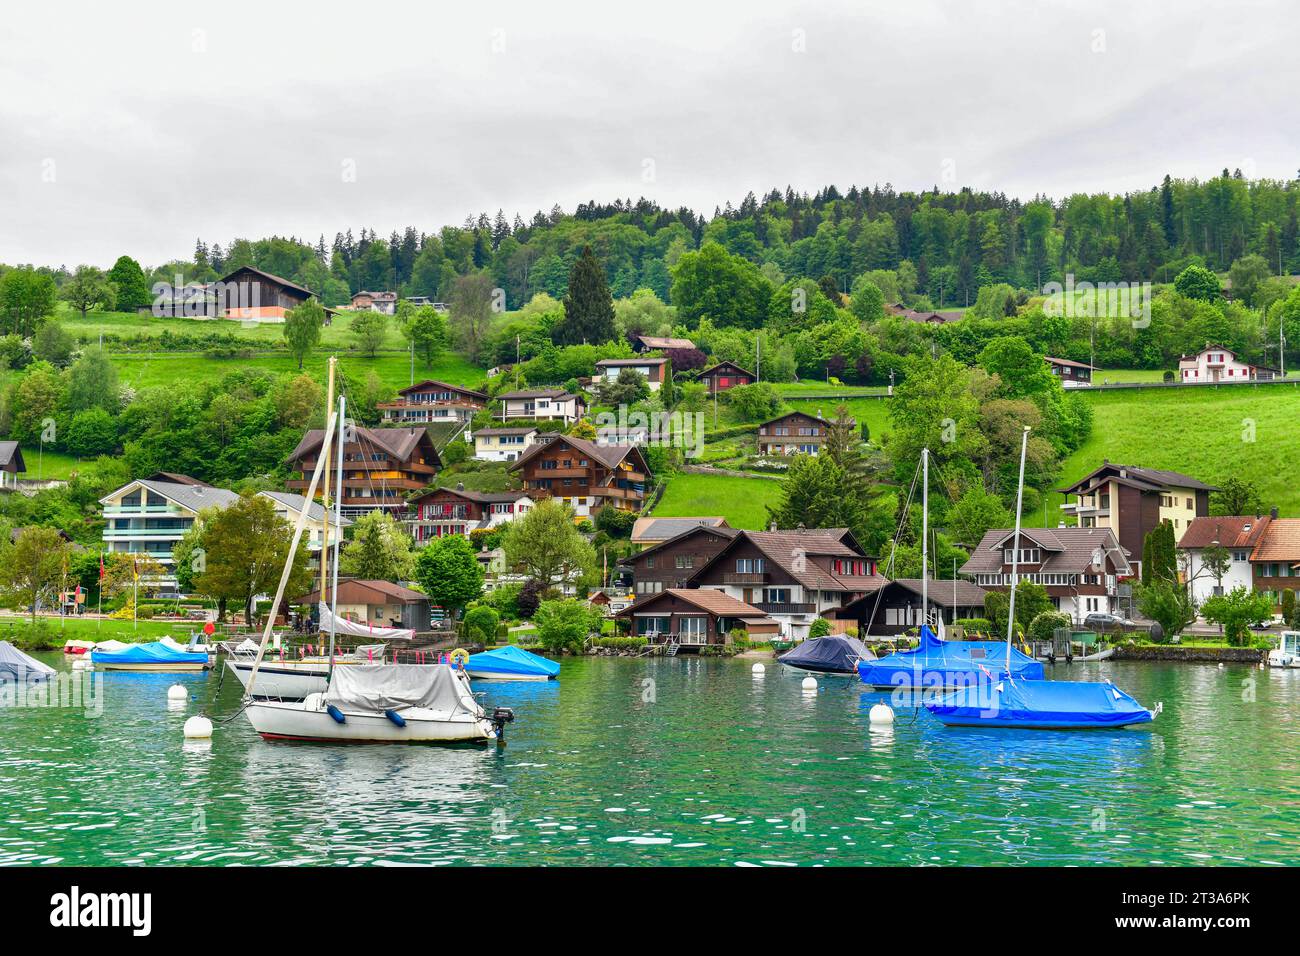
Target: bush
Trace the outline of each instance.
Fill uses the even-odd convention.
[[[780,398],[771,384],[766,382],[734,387],[724,393],[725,399],[741,418],[748,421],[759,422],[765,421],[775,416],[780,408]]]
[[[60,648],[64,642],[46,620],[38,620],[34,623],[12,628],[6,628],[3,633],[4,639],[10,641],[20,650],[31,652],[45,651]]]
[[[1072,621],[1069,615],[1054,611],[1045,611],[1036,615],[1030,623],[1028,630],[1028,636],[1030,640],[1042,642],[1052,641],[1056,628],[1071,629]]]
[[[593,641],[594,646],[615,650],[638,650],[645,647],[648,638],[637,636],[628,637],[602,637]]]
[[[492,641],[497,635],[500,616],[494,608],[481,604],[465,612],[463,620],[466,636],[480,641],[486,644]]]
[[[594,632],[599,632],[602,618],[602,614],[586,602],[574,599],[562,599],[541,602],[534,617],[540,643],[548,650],[554,652],[569,651],[575,653],[580,653],[587,638]]]
[[[462,440],[453,440],[438,453],[444,467],[455,465],[465,461],[469,456],[469,444]]]
[[[728,633],[728,642],[735,646],[738,650],[743,650],[747,649],[751,646],[748,631],[742,628],[733,628]]]
[[[830,623],[826,618],[818,617],[811,625],[809,631],[809,639],[821,637],[829,635],[831,631],[831,627]]]
[[[612,507],[601,508],[597,516],[596,527],[615,538],[623,538],[628,537],[637,518],[637,512],[617,509]]]
[[[986,618],[963,618],[954,621],[954,626],[962,627],[965,632],[970,633],[981,633],[990,634],[993,630],[992,622]]]

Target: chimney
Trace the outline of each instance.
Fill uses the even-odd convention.
[[[465,489],[463,482],[458,481],[455,489],[459,492],[463,492]]]
[[[1273,520],[1278,520],[1279,514],[1279,509],[1277,506],[1273,506],[1270,510],[1270,518]]]
[[[805,526],[801,521],[797,526],[797,533],[803,534],[806,530]]]
[[[773,532],[777,531],[777,524],[774,520],[769,523],[769,529],[768,527],[769,532]]]

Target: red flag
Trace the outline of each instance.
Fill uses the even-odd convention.
[[[103,552],[101,551],[99,555],[99,580],[102,582],[105,576],[105,569],[103,557]]]

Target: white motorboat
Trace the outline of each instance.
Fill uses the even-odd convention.
[[[256,732],[268,740],[363,743],[441,743],[501,741],[504,725],[515,718],[511,709],[498,707],[490,716],[475,699],[465,674],[446,664],[385,664],[335,667],[326,692],[309,694],[302,702],[251,701],[244,710]]]
[[[1300,668],[1300,632],[1292,631],[1283,631],[1280,636],[1278,647],[1269,651],[1267,661],[1269,667],[1280,668]]]

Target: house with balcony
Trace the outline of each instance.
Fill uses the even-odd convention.
[[[941,620],[947,626],[958,620],[983,617],[986,591],[967,580],[930,580],[924,583],[919,579],[900,579],[889,580],[876,591],[866,594],[847,604],[840,616],[856,620],[860,637],[893,637],[915,629],[923,622]]]
[[[246,322],[282,324],[288,311],[318,296],[308,288],[250,266],[245,266],[231,272],[209,288],[215,297],[218,317]],[[326,324],[336,314],[336,310],[325,308]]]
[[[777,621],[784,636],[797,639],[805,638],[814,619],[826,616],[835,632],[841,632],[855,621],[840,612],[855,599],[879,589],[887,580],[877,573],[876,560],[866,554],[848,529],[800,529],[796,530],[740,531],[689,578],[689,587],[720,590],[739,602],[754,606]]]
[[[344,443],[342,489],[336,485],[336,463],[331,455],[331,495],[341,495],[342,515],[354,519],[374,510],[384,510],[399,518],[406,509],[406,499],[411,493],[423,490],[441,468],[441,460],[425,427],[395,428],[368,428],[358,426],[352,429],[351,441]],[[286,462],[300,474],[286,483],[290,490],[301,492],[309,488],[311,475],[322,452],[323,430],[313,429],[306,433]],[[331,442],[331,452],[337,452],[337,443]],[[323,494],[323,479],[316,491]]]
[[[1067,523],[1071,518],[1082,528],[1110,528],[1135,567],[1134,574],[1140,574],[1145,536],[1163,521],[1169,521],[1174,529],[1176,540],[1184,534],[1194,519],[1209,514],[1209,494],[1218,489],[1190,476],[1174,471],[1111,463],[1107,459],[1102,466],[1058,492],[1076,499],[1060,506]]]
[[[410,424],[440,422],[469,422],[475,414],[486,407],[488,396],[484,393],[434,380],[427,380],[399,390],[395,401],[377,403],[376,407],[382,414],[384,423]]]
[[[396,292],[388,291],[368,291],[362,290],[353,295],[350,302],[354,311],[372,311],[387,315],[395,315],[398,297]]]
[[[638,519],[637,525],[643,521],[680,522],[678,532],[671,537],[651,544],[635,555],[621,560],[620,568],[631,571],[633,593],[639,598],[660,593],[669,589],[687,587],[695,573],[716,556],[740,531],[724,524],[710,524],[692,523],[698,519]]]
[[[547,389],[531,389],[506,392],[496,396],[501,405],[500,419],[504,423],[513,420],[558,420],[571,425],[586,415],[587,406],[583,398],[560,389]]]
[[[201,511],[206,508],[228,506],[240,498],[234,491],[216,488],[188,476],[159,472],[145,478],[132,481],[100,499],[101,513],[105,526],[102,536],[105,552],[123,556],[145,555],[157,562],[164,570],[156,584],[174,588],[176,583],[172,553],[176,545],[190,529]]]
[[[703,646],[729,643],[731,630],[745,630],[752,639],[763,640],[777,637],[781,631],[779,623],[760,609],[742,602],[720,590],[674,588],[635,602],[615,616],[631,621],[632,634],[646,638],[652,644],[675,642],[681,650],[696,650]]]
[[[533,507],[534,501],[525,491],[479,492],[466,490],[462,483],[453,488],[440,488],[423,494],[411,500],[404,524],[418,547],[435,538],[458,534],[468,536],[472,531],[492,528],[526,514]]]
[[[630,537],[631,543],[642,548],[647,548],[677,537],[686,532],[702,526],[730,530],[725,517],[717,516],[661,517],[646,516],[638,518],[634,522]]]
[[[1254,589],[1254,567],[1251,562],[1252,555],[1263,538],[1275,514],[1259,516],[1202,516],[1194,519],[1177,543],[1180,573],[1193,602],[1199,607],[1209,597],[1225,594],[1239,587]],[[1206,558],[1219,550],[1224,560],[1222,564]]]
[[[757,445],[759,455],[787,455],[802,454],[817,455],[828,439],[831,423],[822,417],[795,411],[778,417],[759,425]]]
[[[477,460],[502,462],[515,460],[530,447],[537,443],[539,429],[529,426],[499,427],[480,429],[473,433],[474,447],[474,456]]]
[[[605,506],[620,510],[639,511],[645,499],[650,479],[650,471],[642,450],[633,444],[600,445],[587,440],[560,434],[547,442],[536,444],[508,466],[508,470],[521,472],[525,489],[532,498],[549,497],[557,498],[570,506],[577,518],[594,517]]]
[[[1253,590],[1266,595],[1272,601],[1275,615],[1281,613],[1282,592],[1289,590],[1300,593],[1300,518],[1277,518],[1274,513],[1270,518],[1250,556],[1252,571]]]
[[[1072,360],[1045,356],[1044,359],[1054,376],[1058,378],[1064,388],[1071,388],[1091,385],[1093,372],[1097,370],[1089,364]]]
[[[1016,559],[1016,581],[1029,580],[1044,587],[1055,609],[1079,623],[1091,612],[1120,613],[1120,581],[1133,575],[1133,567],[1112,529],[1105,527],[1060,527],[1049,529],[1022,529],[1017,539],[1012,529],[990,529],[959,571],[960,575],[986,591],[1009,591],[1012,581],[1012,562]]]
[[[738,386],[753,384],[756,380],[756,376],[733,362],[723,361],[701,371],[696,380],[706,385],[707,393],[712,396]]]
[[[604,359],[595,363],[596,375],[593,384],[616,381],[623,370],[629,368],[646,378],[650,391],[656,391],[661,388],[668,375],[670,367],[668,358],[639,358],[637,359]]]
[[[1238,358],[1233,350],[1214,344],[1208,344],[1204,349],[1193,355],[1182,355],[1179,360],[1178,382],[1185,384],[1229,384],[1256,381],[1270,381],[1277,376],[1277,371],[1269,367],[1250,364]]]

